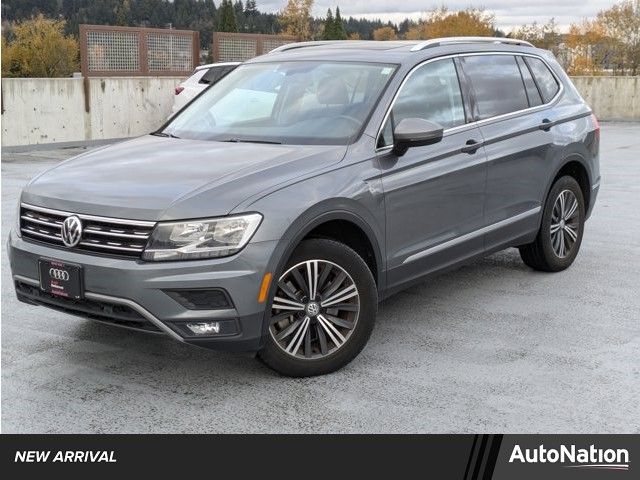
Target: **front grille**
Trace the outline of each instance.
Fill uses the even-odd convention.
[[[42,242],[65,248],[61,235],[62,224],[67,217],[75,215],[81,219],[83,231],[81,241],[74,249],[106,254],[134,257],[140,256],[154,227],[155,222],[128,220],[77,214],[23,204],[20,211],[20,225],[23,236]]]
[[[80,299],[76,300],[57,296],[44,291],[37,287],[17,280],[15,286],[18,298],[29,303],[40,305],[69,314],[89,318],[114,325],[152,332],[161,333],[160,329],[134,309],[129,306],[101,301],[86,299]]]

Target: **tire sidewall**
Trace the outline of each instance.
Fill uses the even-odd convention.
[[[556,181],[550,191],[546,201],[539,235],[544,256],[552,270],[556,271],[565,269],[573,263],[580,249],[583,236],[585,219],[585,207],[583,194],[579,185],[575,179],[569,176],[564,176]],[[579,222],[577,235],[577,239],[572,248],[570,254],[563,258],[558,257],[552,247],[551,236],[550,232],[553,209],[556,201],[560,193],[565,190],[569,190],[574,194],[578,202],[579,214]]]
[[[295,265],[311,259],[328,261],[340,266],[349,274],[356,285],[360,296],[360,309],[357,322],[346,343],[335,352],[325,357],[317,359],[298,359],[286,353],[274,341],[268,325],[265,346],[259,353],[260,358],[269,366],[280,373],[291,376],[311,376],[324,374],[337,370],[351,361],[365,346],[371,334],[374,325],[378,302],[376,285],[370,270],[364,261],[355,251],[343,244],[329,239],[311,239],[303,242],[297,247],[277,277],[279,279],[282,274]],[[269,303],[266,319],[270,321],[271,304],[278,288],[274,288]]]

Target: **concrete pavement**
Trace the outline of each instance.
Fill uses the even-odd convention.
[[[537,273],[526,268],[513,248],[413,287],[381,304],[377,325],[368,346],[354,362],[336,374],[310,379],[281,378],[253,359],[194,348],[155,336],[131,332],[17,302],[13,293],[4,244],[14,217],[17,191],[35,173],[69,155],[56,150],[45,154],[24,152],[2,164],[2,433],[29,432],[144,432],[279,432],[302,433],[337,432],[503,432],[628,433],[640,431],[640,203],[640,123],[602,124],[602,185],[596,209],[587,225],[581,251],[573,267],[558,274]]]

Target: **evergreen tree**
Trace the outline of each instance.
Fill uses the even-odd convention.
[[[247,0],[245,4],[245,8],[244,12],[247,17],[257,15],[258,13],[257,5],[255,0]]]
[[[341,16],[340,12],[339,7],[336,7],[335,23],[334,30],[334,38],[340,40],[345,40],[348,38]]]
[[[129,25],[129,21],[131,12],[131,5],[130,0],[122,0],[120,4],[116,9],[116,24],[119,26],[125,26]]]
[[[333,15],[331,10],[329,7],[326,18],[324,22],[323,40],[331,40],[335,39],[336,32],[335,29],[336,24],[335,24]]]
[[[218,32],[237,32],[238,30],[236,20],[235,10],[234,6],[230,0],[222,0],[219,9],[219,15]]]

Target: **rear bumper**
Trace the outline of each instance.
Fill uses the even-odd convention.
[[[143,262],[137,259],[127,259],[85,254],[25,240],[12,233],[9,238],[8,250],[17,298],[26,303],[43,306],[124,327],[164,334],[176,340],[212,349],[246,351],[255,351],[262,347],[264,306],[257,301],[262,279],[277,242],[261,242],[250,244],[237,255],[221,259],[175,262]],[[79,264],[83,266],[84,299],[79,301],[53,296],[39,290],[38,262],[40,258],[56,259],[63,262]],[[166,291],[210,289],[224,289],[230,300],[229,304],[218,308],[194,309],[194,305],[186,306],[171,296]],[[218,335],[204,337],[186,334],[186,322],[216,321],[225,326]]]

